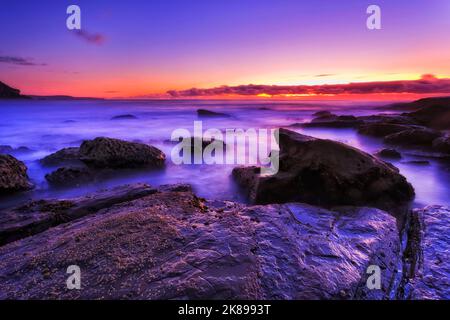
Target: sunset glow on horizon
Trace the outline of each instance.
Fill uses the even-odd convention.
[[[25,95],[63,95],[111,98],[170,98],[315,99],[409,100],[422,97],[450,94],[445,89],[450,77],[450,4],[442,0],[377,1],[382,10],[382,30],[368,30],[366,26],[366,8],[372,2],[355,0],[340,2],[323,0],[312,2],[291,0],[279,4],[274,1],[262,0],[201,1],[189,2],[179,0],[120,2],[102,0],[96,1],[76,1],[82,12],[82,34],[68,30],[65,25],[67,7],[72,2],[48,0],[24,4],[11,2],[7,11],[0,11],[0,22],[4,31],[0,35],[0,81],[17,88]],[[437,89],[416,89],[415,82],[410,92],[383,92],[348,92],[348,84],[369,83],[423,81],[423,75],[434,75],[429,79]],[[287,89],[276,94],[262,90],[240,94],[251,85],[266,86],[281,86]],[[315,86],[307,92],[296,92],[293,86]],[[336,93],[322,92],[323,88],[334,85]],[[192,92],[191,88],[199,89],[202,93]],[[220,87],[228,87],[227,91],[221,92]]]

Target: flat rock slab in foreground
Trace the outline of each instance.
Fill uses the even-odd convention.
[[[0,212],[0,245],[42,232],[54,226],[94,213],[103,208],[111,206],[118,203],[130,201],[156,192],[157,190],[145,184],[139,184],[126,185],[114,188],[110,190],[100,191],[91,195],[74,199],[62,200],[42,200],[30,202],[20,207]]]
[[[342,208],[337,211],[330,211],[302,204],[293,204],[246,207],[230,202],[207,202],[198,198],[187,188],[165,188],[136,200],[106,207],[94,214],[57,226],[38,234],[0,247],[0,299],[106,299],[326,299],[381,298],[387,297],[399,257],[400,244],[395,219],[381,210],[366,208]],[[382,290],[368,290],[366,286],[367,267],[373,264],[382,267]],[[81,290],[66,289],[67,269],[71,264],[81,267]]]

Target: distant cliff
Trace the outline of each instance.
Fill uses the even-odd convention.
[[[29,97],[20,94],[20,90],[10,87],[7,85],[0,81],[0,99],[4,99],[23,98],[27,98]]]

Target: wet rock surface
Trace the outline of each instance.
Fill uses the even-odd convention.
[[[450,236],[449,232],[450,220],[450,208],[441,206],[429,206],[422,209],[417,209],[412,212],[412,219],[415,223],[412,224],[412,228],[410,232],[410,242],[408,248],[407,257],[410,263],[410,267],[406,276],[405,294],[404,298],[413,299],[437,299],[446,300],[450,299]]]
[[[9,155],[0,154],[0,195],[9,194],[17,192],[31,189],[33,186],[29,180],[27,173],[27,168],[24,163]]]
[[[254,203],[279,203],[297,201],[326,206],[333,205],[369,205],[377,207],[384,207],[389,204],[412,200],[414,196],[414,191],[412,187],[395,167],[359,150],[338,142],[309,137],[284,129],[280,129],[280,169],[277,174],[269,176],[260,175],[260,170],[256,167],[238,167],[233,170],[233,176],[245,190]]]
[[[377,209],[348,207],[328,210],[302,204],[290,204],[247,207],[227,201],[209,202],[199,198],[183,186],[168,187],[135,200],[113,205],[97,206],[98,210],[73,221],[57,225],[47,230],[0,247],[0,299],[251,299],[343,299],[362,298],[381,299],[387,297],[399,257],[400,244],[395,219],[387,213]],[[367,267],[372,264],[383,265],[382,290],[368,290],[366,286]],[[82,290],[66,290],[67,267],[74,264],[80,266],[82,274]],[[67,203],[72,208],[77,204]]]

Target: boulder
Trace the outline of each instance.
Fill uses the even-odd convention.
[[[27,168],[24,163],[9,155],[0,154],[0,195],[23,191],[31,189],[33,186],[30,182],[27,173]]]
[[[385,148],[375,153],[375,155],[382,158],[395,159],[400,159],[402,158],[401,154],[397,150],[389,148]]]
[[[341,208],[327,210],[302,204],[294,204],[247,207],[230,202],[211,203],[197,197],[190,191],[161,191],[131,201],[117,204],[70,222],[55,226],[45,231],[0,247],[0,299],[139,299],[143,300],[242,299],[385,299],[393,286],[400,248],[395,218],[380,210],[367,208]],[[67,267],[73,264],[80,266],[82,275],[82,290],[68,290],[65,285],[67,278]],[[371,265],[382,266],[381,290],[370,290],[366,288],[367,268]]]
[[[408,130],[412,129],[411,128],[410,126],[401,124],[385,123],[372,123],[368,124],[364,124],[358,128],[358,133],[377,137],[384,137],[388,135]]]
[[[442,136],[440,132],[435,130],[422,128],[420,129],[411,129],[403,131],[389,135],[384,138],[384,142],[388,144],[397,145],[408,146],[431,147],[434,140]]]
[[[225,113],[216,112],[204,109],[198,109],[197,111],[197,115],[201,117],[229,117],[231,116]]]
[[[82,183],[90,181],[95,178],[95,173],[87,167],[62,167],[50,173],[45,175],[45,179],[52,185],[57,186],[76,186]]]
[[[64,148],[43,158],[40,161],[43,165],[52,166],[64,164],[70,164],[79,163],[80,154],[79,153],[79,148],[77,147],[70,147],[68,148]]]
[[[165,154],[160,150],[154,147],[139,143],[125,141],[116,139],[100,137],[93,140],[84,141],[79,148],[79,152],[80,160],[90,166],[98,168],[124,168],[149,167],[159,168],[164,166],[165,158]]]
[[[259,168],[251,167],[238,167],[233,170],[233,175],[237,181],[246,191],[251,201],[259,204],[297,201],[326,206],[333,205],[368,205],[383,208],[413,199],[414,195],[413,188],[395,167],[353,147],[335,141],[319,139],[303,135],[281,128],[279,134],[280,156],[280,163],[279,172],[274,175],[261,175]]]

